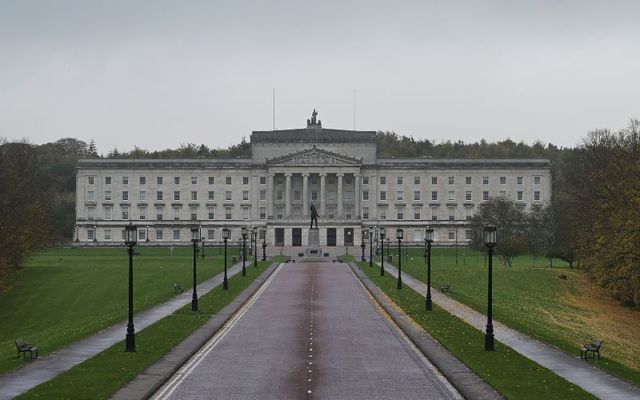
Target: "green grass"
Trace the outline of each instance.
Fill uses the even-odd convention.
[[[128,353],[124,351],[125,345],[122,341],[84,362],[61,374],[55,378],[38,386],[18,397],[20,399],[61,399],[65,398],[84,399],[102,399],[107,398],[150,366],[190,334],[209,320],[211,315],[219,311],[228,304],[261,274],[271,262],[258,262],[258,268],[247,268],[247,277],[237,275],[229,279],[229,291],[223,291],[220,285],[207,294],[199,298],[199,312],[192,312],[189,304],[136,334],[136,353]]]
[[[595,335],[605,340],[604,358],[594,363],[597,367],[640,386],[640,371],[629,367],[606,357],[606,347],[612,343],[603,331],[595,333],[581,322],[585,318],[591,318],[589,310],[562,300],[563,293],[576,290],[575,283],[579,271],[569,269],[568,264],[554,259],[553,268],[548,268],[548,261],[538,257],[534,268],[534,258],[526,256],[516,258],[512,268],[503,266],[499,257],[494,257],[493,268],[493,306],[494,318],[510,327],[558,348],[572,355],[579,355],[579,345],[593,340]],[[458,249],[458,261],[456,266],[455,249],[434,248],[432,254],[432,287],[439,288],[446,283],[451,284],[451,297],[482,313],[486,313],[487,301],[487,270],[484,258],[480,253],[464,248]],[[408,257],[403,256],[402,271],[426,283],[426,269],[423,249],[408,249]],[[395,264],[397,267],[397,249],[391,248]],[[557,277],[562,274],[567,275],[570,279],[562,280]],[[628,346],[625,351],[630,351]]]
[[[0,293],[0,320],[2,324],[0,331],[0,373],[24,365],[24,360],[16,360],[15,339],[21,338],[38,346],[41,356],[127,318],[128,300],[128,258],[126,248],[95,249],[59,249],[46,252],[30,259],[13,281],[10,289]],[[192,248],[176,248],[172,258],[166,248],[137,248],[134,260],[134,308],[136,313],[174,297],[173,282],[178,282],[188,290],[192,285]],[[197,272],[198,283],[222,271],[223,259],[212,248],[208,252],[204,262],[198,257]]]
[[[396,289],[396,279],[387,274],[381,278],[378,268],[369,268],[367,263],[360,263],[361,269],[397,304],[416,322],[454,355],[499,392],[509,399],[594,399],[595,397],[543,367],[526,358],[508,347],[496,341],[495,352],[484,352],[484,334],[434,304],[433,311],[427,313],[424,308],[424,297],[406,286],[400,291]]]

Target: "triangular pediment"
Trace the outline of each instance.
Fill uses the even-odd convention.
[[[361,165],[362,160],[353,158],[337,153],[319,149],[314,146],[312,148],[289,154],[284,155],[273,159],[267,159],[267,164],[273,166],[350,166]]]

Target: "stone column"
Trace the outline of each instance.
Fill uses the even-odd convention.
[[[274,214],[273,210],[275,198],[274,193],[275,189],[274,180],[275,174],[270,173],[272,174],[268,174],[267,200],[267,218],[272,218],[273,220]]]
[[[325,194],[326,190],[326,173],[320,173],[320,215],[322,218],[326,218],[326,206],[325,208],[326,198]]]
[[[338,179],[337,184],[337,218],[341,219],[344,217],[343,214],[343,178],[344,174],[343,173],[339,173],[337,174],[336,174]]]
[[[360,212],[360,178],[359,174],[355,174],[353,175],[354,183],[354,191],[353,198],[354,210],[354,214],[356,219],[361,219]]]
[[[302,175],[303,179],[302,198],[303,204],[302,209],[303,207],[303,216],[306,216],[305,217],[309,215],[309,207],[308,186],[309,174],[307,173],[303,173]]]
[[[292,173],[286,173],[285,176],[286,181],[285,186],[285,218],[289,218],[291,215],[291,181]]]

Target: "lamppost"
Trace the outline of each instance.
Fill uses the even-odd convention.
[[[365,241],[366,237],[365,236],[367,235],[368,231],[363,227],[361,231],[361,251],[362,249],[361,261],[364,262],[366,261],[365,256],[365,248],[366,246]]]
[[[246,262],[246,245],[247,231],[248,231],[247,227],[243,227],[241,228],[242,240],[242,276],[246,276],[246,270],[245,266]]]
[[[252,234],[254,248],[253,250],[253,254],[254,268],[257,268],[257,257],[258,259],[257,252],[257,248],[258,230],[257,226],[253,226],[251,234]]]
[[[192,311],[198,311],[198,302],[196,285],[196,268],[197,256],[198,244],[200,241],[200,228],[195,226],[191,228],[191,239],[193,246],[193,284],[192,303],[191,307]]]
[[[485,351],[494,351],[494,338],[492,320],[492,263],[493,249],[497,243],[497,228],[494,226],[488,226],[484,228],[484,238],[485,244],[488,249],[488,304],[487,321],[485,337]]]
[[[136,352],[135,339],[135,332],[133,320],[133,249],[137,242],[137,227],[130,222],[129,225],[125,226],[125,244],[128,248],[129,264],[128,301],[128,320],[126,338],[126,352]]]
[[[368,231],[369,241],[370,256],[369,263],[369,267],[372,267],[373,265],[373,250],[372,246],[373,242],[373,230],[374,232],[373,226],[369,226],[369,233]]]
[[[202,227],[200,224],[200,238],[202,246],[201,251],[201,257],[204,261],[205,255],[205,237],[202,233]]]
[[[76,225],[76,240],[74,241],[79,242],[79,225]]]
[[[261,228],[261,234],[263,239],[262,248],[262,261],[266,261],[266,250],[267,246],[266,241],[266,232],[267,232],[266,228]]]
[[[425,241],[427,248],[426,256],[427,266],[427,283],[426,306],[426,310],[432,310],[431,285],[431,246],[433,241],[434,231],[430,226],[427,226],[425,234]]]
[[[402,276],[401,263],[402,265],[401,256],[401,245],[403,237],[403,230],[402,228],[398,228],[397,230],[396,228],[396,237],[398,241],[398,255],[399,253],[398,262],[398,270],[397,289],[402,289]]]
[[[227,268],[227,242],[231,235],[230,234],[230,230],[227,228],[223,228],[222,233],[224,244],[224,273],[223,286],[223,290],[228,290]]]
[[[149,235],[149,225],[147,225],[146,228],[146,237],[145,242],[150,242]]]
[[[380,269],[381,276],[384,276],[385,271],[384,268],[384,247],[385,231],[385,227],[383,226],[384,227],[380,227],[379,232],[381,242],[382,240],[381,255],[381,271]]]

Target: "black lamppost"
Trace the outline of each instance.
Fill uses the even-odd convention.
[[[205,237],[202,233],[202,226],[200,226],[200,231],[201,231],[200,235],[201,239],[201,257],[204,261],[205,255]]]
[[[149,225],[147,225],[146,228],[146,237],[145,242],[150,242],[149,235]]]
[[[427,226],[425,234],[425,241],[427,248],[426,256],[427,266],[427,283],[426,306],[426,310],[432,310],[431,285],[431,246],[433,241],[434,231],[430,226]]]
[[[374,231],[373,226],[369,226],[368,234],[369,238],[370,260],[369,258],[369,267],[372,267],[373,265],[373,250],[372,246],[373,242],[373,233]]]
[[[133,320],[133,249],[137,242],[137,227],[130,222],[129,225],[125,226],[125,244],[128,248],[129,264],[128,306],[128,320],[126,338],[126,352],[136,352],[135,339],[135,332]]]
[[[79,242],[79,225],[76,225],[76,240],[74,241]]]
[[[227,268],[227,243],[229,238],[230,240],[230,230],[227,228],[223,228],[222,233],[224,244],[224,271],[223,286],[223,290],[228,290]]]
[[[192,303],[191,307],[192,311],[198,311],[198,302],[196,285],[196,268],[197,256],[198,244],[200,241],[200,231],[199,227],[191,227],[191,239],[193,247],[193,284]]]
[[[262,261],[266,261],[266,250],[267,246],[266,241],[266,232],[267,232],[266,228],[262,228],[261,230],[263,239],[262,248]]]
[[[253,226],[252,228],[252,232],[251,233],[254,247],[253,250],[253,256],[254,268],[257,268],[257,258],[258,260],[257,252],[257,248],[258,230],[257,226]]]
[[[381,255],[381,268],[380,273],[381,271],[381,276],[384,276],[385,271],[384,268],[384,247],[385,231],[385,227],[380,227],[379,232],[381,242],[382,240]]]
[[[95,243],[97,243],[97,225],[94,224],[93,231],[94,232],[93,241]]]
[[[241,229],[242,239],[242,276],[246,276],[246,270],[245,266],[246,262],[246,243],[247,233],[248,229],[246,227],[242,227]]]
[[[365,249],[366,245],[365,242],[366,236],[368,232],[365,228],[362,228],[361,233],[361,246],[362,252],[361,261],[364,262],[366,261],[365,256]]]
[[[398,274],[397,285],[397,289],[402,289],[402,276],[401,263],[402,265],[401,258],[401,245],[403,237],[403,230],[402,228],[398,228],[397,230],[396,228],[396,235],[398,242]]]
[[[487,321],[485,337],[485,351],[494,351],[494,338],[492,320],[492,263],[493,249],[497,243],[497,228],[494,226],[488,226],[484,228],[484,238],[485,244],[488,249],[488,304]]]

